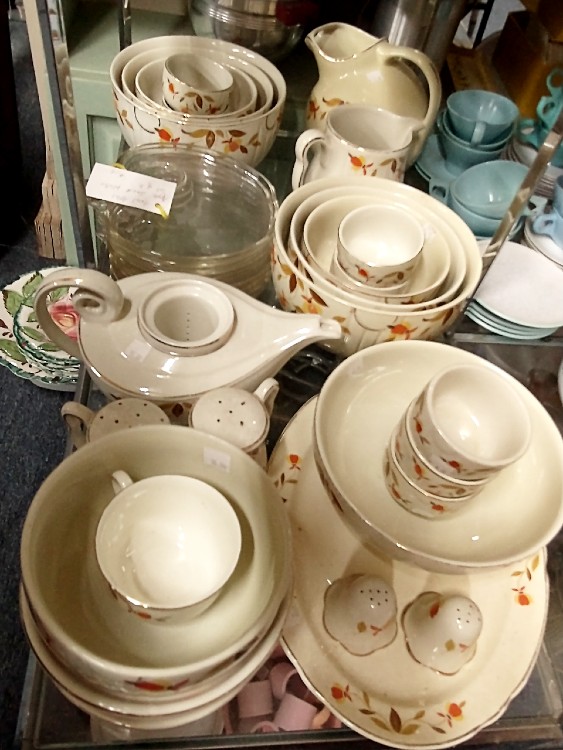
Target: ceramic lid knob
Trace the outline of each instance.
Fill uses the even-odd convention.
[[[209,391],[198,398],[190,413],[190,425],[194,428],[222,438],[234,445],[246,451],[252,450],[266,439],[269,428],[269,414],[263,402],[254,394],[237,387],[224,387]]]

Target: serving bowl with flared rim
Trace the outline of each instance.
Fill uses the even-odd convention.
[[[557,535],[563,523],[563,439],[549,414],[528,389],[496,366],[470,352],[445,344],[429,341],[393,342],[363,350],[339,364],[322,386],[316,406],[313,430],[315,460],[323,482],[342,518],[363,543],[384,553],[431,571],[450,573],[469,573],[476,570],[499,569],[534,554]],[[521,397],[532,422],[532,440],[526,453],[516,462],[502,471],[455,514],[436,520],[420,518],[408,512],[393,499],[385,485],[383,459],[390,436],[405,409],[433,375],[447,367],[460,364],[470,364],[494,371],[516,390]]]
[[[322,200],[325,195],[321,192],[304,200],[292,216],[290,227],[289,246],[301,259],[303,267],[316,274],[330,284],[353,294],[358,294],[378,305],[404,305],[416,310],[415,305],[425,306],[427,302],[436,304],[447,299],[448,293],[454,294],[462,280],[465,272],[460,256],[456,258],[457,275],[449,276],[452,252],[446,242],[433,242],[429,249],[429,241],[437,235],[431,224],[424,225],[426,240],[415,273],[407,285],[397,289],[376,289],[335,274],[331,264],[336,261],[336,234],[341,219],[355,207],[370,205],[381,205],[385,202],[380,196],[376,198],[368,194],[339,195]],[[401,205],[396,199],[386,204],[396,206]],[[447,280],[450,288],[444,290]],[[414,209],[409,207],[409,213],[413,213]],[[326,213],[330,218],[325,221]]]
[[[180,692],[259,638],[272,623],[291,582],[290,539],[286,515],[277,493],[264,471],[240,449],[218,438],[185,427],[164,425],[130,429],[126,442],[117,433],[92,442],[63,461],[43,482],[32,502],[24,523],[21,545],[22,583],[37,622],[47,637],[49,649],[72,673],[80,673],[84,680],[112,695],[137,696],[140,683],[147,682]],[[118,605],[105,585],[95,576],[94,535],[99,518],[112,497],[111,474],[117,470],[124,470],[134,479],[167,473],[191,475],[212,485],[229,499],[239,518],[243,539],[241,556],[231,579],[212,606],[198,617],[178,625],[139,618]],[[68,529],[72,528],[72,544],[68,544]]]
[[[198,122],[209,125],[227,122],[244,117],[259,116],[272,107],[277,99],[277,88],[273,79],[263,70],[252,62],[242,58],[227,57],[223,52],[211,50],[207,53],[209,58],[224,65],[234,78],[236,87],[233,93],[231,110],[222,114],[208,116],[177,112],[168,107],[165,103],[159,101],[152,88],[142,97],[136,89],[136,79],[142,68],[152,64],[161,70],[168,55],[166,46],[155,50],[151,49],[137,54],[124,65],[118,82],[124,95],[131,103],[145,106],[156,114],[160,114],[172,121],[182,123],[191,123]],[[157,82],[153,79],[152,86],[156,89]],[[252,98],[255,98],[255,104],[250,106]],[[243,99],[247,99],[246,106]]]
[[[280,206],[276,218],[274,250],[272,254],[272,276],[275,293],[282,308],[293,312],[308,311],[339,322],[344,334],[341,341],[321,344],[345,357],[375,343],[408,339],[427,339],[436,338],[449,328],[461,312],[465,301],[475,289],[481,276],[482,263],[475,237],[455,213],[426,194],[406,185],[372,177],[366,190],[387,199],[403,200],[407,206],[416,206],[426,220],[436,223],[452,248],[456,246],[467,269],[459,289],[449,301],[427,310],[405,310],[403,306],[390,307],[381,310],[367,305],[356,296],[346,294],[341,290],[317,283],[308,270],[302,268],[295,254],[288,246],[290,222],[295,209],[311,195],[336,188],[336,194],[344,188],[352,193],[357,182],[335,178],[325,178],[301,187],[287,196]]]
[[[235,688],[239,690],[254,674],[274,648],[280,636],[289,608],[291,596],[289,591],[281,604],[270,625],[261,636],[236,658],[216,670],[207,678],[192,683],[188,690],[178,691],[172,687],[158,690],[159,686],[148,681],[140,685],[136,696],[120,695],[111,695],[85,681],[80,673],[73,672],[60,662],[44,642],[40,629],[35,621],[23,587],[20,587],[20,613],[27,638],[40,663],[64,694],[68,694],[69,700],[80,708],[103,718],[111,717],[120,721],[133,721],[136,725],[163,720],[172,720],[180,714],[189,715],[200,711],[211,702],[217,701],[232,693]]]
[[[174,35],[146,39],[132,44],[119,52],[114,58],[110,66],[110,78],[118,125],[127,145],[132,146],[156,142],[197,144],[210,150],[229,153],[239,160],[255,166],[263,160],[272,147],[279,129],[285,105],[287,90],[285,79],[275,65],[262,56],[249,50],[222,40],[191,36]],[[125,65],[138,54],[144,53],[155,49],[155,54],[187,51],[199,54],[213,54],[217,61],[236,66],[243,62],[257,69],[270,80],[273,88],[273,100],[271,106],[241,118],[234,118],[216,122],[212,119],[204,122],[199,119],[187,121],[185,117],[175,118],[162,111],[151,108],[129,98],[122,89],[121,76]]]
[[[356,196],[395,206],[400,206],[414,213],[420,221],[426,224],[428,234],[432,231],[436,234],[438,225],[444,228],[444,217],[435,212],[431,215],[421,208],[417,195],[393,193],[385,195],[376,186],[370,184],[367,192],[359,186],[353,187],[319,189],[316,194],[306,197],[291,216],[287,244],[298,260],[301,267],[317,285],[332,292],[335,286],[344,297],[375,309],[403,312],[432,309],[448,302],[457,294],[467,273],[467,261],[459,242],[454,239],[450,231],[446,246],[449,251],[449,263],[444,280],[434,296],[420,302],[397,302],[392,298],[379,298],[375,295],[368,295],[349,290],[341,284],[337,278],[333,279],[325,271],[327,260],[324,256],[320,267],[322,271],[317,270],[301,248],[304,224],[310,213],[326,201],[340,198],[343,211],[349,204],[354,204]]]

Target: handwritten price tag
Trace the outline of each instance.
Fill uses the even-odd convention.
[[[86,185],[86,196],[141,209],[167,217],[169,214],[176,187],[176,183],[96,162]]]

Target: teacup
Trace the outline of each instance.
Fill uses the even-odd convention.
[[[403,181],[414,133],[422,124],[414,118],[403,117],[387,110],[366,104],[343,104],[328,111],[325,132],[314,128],[305,130],[298,138],[295,145],[295,161],[292,176],[293,189],[319,178],[339,175],[357,177],[376,176],[397,181]]]
[[[126,398],[111,401],[96,412],[82,404],[72,401],[64,403],[61,408],[61,414],[70,431],[70,437],[76,449],[91,441],[96,440],[108,434],[141,425],[170,424],[169,418],[159,406],[154,403],[135,398]]]
[[[412,431],[413,425],[407,417],[408,412],[406,410],[390,438],[394,443],[393,448],[397,464],[409,480],[418,487],[426,492],[442,498],[471,498],[478,494],[490,479],[470,481],[448,475],[441,472],[429,463],[422,453],[417,449]]]
[[[385,484],[392,499],[399,505],[408,512],[426,519],[435,520],[448,517],[462,509],[471,498],[465,497],[445,497],[423,489],[409,478],[401,468],[396,450],[396,442],[393,436],[389,441],[384,454],[383,473]]]
[[[446,163],[453,165],[456,171],[456,174],[477,164],[499,158],[506,146],[507,140],[503,140],[486,149],[478,145],[472,145],[455,135],[448,126],[442,112],[442,115],[437,119],[438,141],[439,146],[444,155]]]
[[[539,115],[537,119],[531,118],[523,118],[518,121],[517,128],[517,134],[518,140],[525,144],[530,144],[536,151],[543,144],[551,128]],[[556,167],[563,167],[563,143],[555,151],[549,163]]]
[[[552,211],[547,213],[543,213],[536,216],[532,223],[532,228],[535,233],[550,236],[559,246],[563,248],[563,176],[559,176],[555,182],[553,192]]]
[[[454,179],[449,186],[449,193],[460,203],[471,211],[484,217],[500,220],[506,212],[526,176],[528,169],[524,164],[503,159],[499,159],[481,163],[470,168]],[[532,196],[523,212],[527,214],[545,206],[546,199],[540,196]]]
[[[531,424],[528,412],[521,398],[501,371],[477,365],[457,365],[440,371],[430,379],[422,391],[409,405],[408,413],[414,445],[430,465],[447,475],[475,481],[488,479],[520,458],[527,450],[531,437]]]
[[[455,133],[465,141],[472,145],[488,144],[500,140],[510,135],[519,115],[519,110],[515,103],[507,97],[494,92],[478,89],[463,89],[450,94],[446,101],[446,108],[449,121]]]
[[[348,276],[369,286],[381,289],[406,284],[416,267],[417,262],[424,245],[424,228],[411,214],[397,207],[381,206],[374,204],[359,207],[349,212],[339,224],[337,239],[337,259],[342,269]]]
[[[545,124],[548,128],[552,128],[563,106],[563,68],[553,68],[550,72],[546,79],[546,85],[550,93],[546,96],[540,98],[536,107],[536,111],[538,118],[542,119]]]
[[[175,111],[205,116],[224,113],[228,110],[233,83],[233,77],[229,69],[215,60],[191,53],[176,53],[165,59],[162,76],[162,88],[163,98],[167,105]]]
[[[97,563],[116,599],[131,612],[144,618],[165,621],[184,621],[202,613],[214,602],[234,571],[241,551],[242,535],[237,515],[227,498],[212,486],[198,479],[181,475],[163,475],[153,476],[134,482],[126,472],[119,470],[112,473],[112,483],[116,495],[103,511],[97,527],[95,541]]]

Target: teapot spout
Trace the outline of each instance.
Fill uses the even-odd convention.
[[[316,314],[292,313],[276,310],[276,314],[279,318],[280,330],[278,335],[274,337],[274,348],[278,353],[276,359],[276,369],[283,367],[295,353],[312,344],[323,341],[336,340],[342,338],[343,332],[341,326],[336,320],[323,318]],[[293,316],[294,322],[290,321]]]

